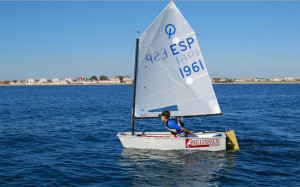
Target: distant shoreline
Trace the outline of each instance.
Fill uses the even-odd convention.
[[[0,86],[80,86],[97,85],[107,86],[118,85],[134,85],[130,83],[112,83],[104,84],[98,83],[94,83],[92,84],[18,84],[14,85],[10,84],[0,84]],[[291,81],[289,82],[281,81],[279,82],[240,82],[222,83],[211,83],[214,84],[219,85],[240,84],[300,84],[300,81]]]
[[[238,82],[222,83],[211,83],[214,84],[300,84],[300,81],[288,81],[290,82],[284,81],[281,81],[277,82]]]
[[[10,84],[0,84],[0,86],[82,86],[97,85],[109,86],[114,85],[133,85],[130,83],[112,83],[104,84],[98,83],[94,83],[92,84],[18,84],[14,85]]]

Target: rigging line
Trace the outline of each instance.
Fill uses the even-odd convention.
[[[143,114],[139,125],[138,130],[138,132],[142,123],[142,121],[144,117],[144,116]]]

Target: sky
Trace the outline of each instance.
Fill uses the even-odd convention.
[[[136,30],[139,30],[141,35],[168,3],[168,1],[89,1],[85,2],[79,1],[61,2],[57,1],[35,2],[8,2],[0,1],[0,80],[20,80],[30,78],[68,78],[87,77],[105,75],[109,76],[128,75],[132,77],[134,72],[134,65]],[[174,1],[177,6],[195,32],[209,73],[213,77],[242,78],[262,78],[289,77],[300,78],[300,2],[294,1],[231,1],[227,2],[219,1]]]

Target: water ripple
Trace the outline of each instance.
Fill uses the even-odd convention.
[[[201,131],[234,129],[238,138],[241,150],[236,152],[232,151],[209,152],[203,151],[165,151],[124,149],[116,136],[117,132],[124,131],[130,131],[132,88],[127,86],[54,86],[0,87],[0,186],[299,186],[300,131],[299,127],[300,115],[300,85],[215,85],[214,87],[224,116],[185,119],[185,123],[190,130]],[[141,131],[165,131],[164,126],[159,119],[137,121],[136,124],[141,125]]]

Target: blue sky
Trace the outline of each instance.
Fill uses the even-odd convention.
[[[85,77],[105,75],[111,76],[128,75],[133,76],[136,30],[144,31],[168,3],[167,1],[154,2],[148,1],[136,1],[120,2],[116,1],[64,2],[53,2],[0,2],[0,80],[8,80],[32,78],[38,79],[44,77],[48,78]],[[239,78],[249,78],[262,77],[267,78],[291,76],[300,79],[300,2],[267,1],[263,2],[256,1],[242,2],[233,1],[229,2],[215,1],[211,2],[201,1],[178,2],[174,2],[197,34],[199,44],[210,74],[216,74],[220,77]]]

